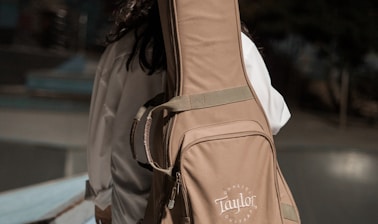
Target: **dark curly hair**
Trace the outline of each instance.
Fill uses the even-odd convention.
[[[148,70],[148,74],[150,75],[157,71],[166,69],[166,57],[158,7],[156,0],[123,0],[117,2],[117,10],[115,10],[113,14],[114,26],[112,31],[107,35],[107,42],[110,43],[114,42],[122,38],[123,36],[132,31],[134,32],[136,42],[134,43],[132,51],[126,63],[127,70],[130,70],[130,64],[138,53],[139,59],[139,64],[143,70]],[[244,33],[252,39],[245,24],[241,21],[242,32]],[[147,55],[147,49],[152,48],[152,55]]]
[[[107,36],[107,42],[112,43],[120,39],[129,32],[134,32],[135,40],[132,51],[126,63],[127,70],[130,70],[130,64],[138,54],[140,67],[144,70],[148,70],[149,75],[153,74],[155,71],[164,70],[166,67],[166,58],[162,33],[157,2],[156,0],[124,0],[116,2],[117,8],[113,13],[114,26],[111,32]],[[147,49],[152,49],[152,55],[147,54]]]

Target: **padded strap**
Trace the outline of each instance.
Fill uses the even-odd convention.
[[[138,111],[134,118],[130,133],[130,148],[134,159],[137,160],[137,155],[135,149],[135,134],[139,123],[149,107],[155,107],[160,104],[164,102],[165,95],[164,93],[160,93],[153,98],[146,102]],[[139,162],[139,164],[143,167],[144,167],[148,164],[146,164]]]
[[[147,160],[153,168],[166,174],[171,176],[173,167],[165,168],[160,167],[153,159],[151,154],[149,141],[150,137],[150,131],[152,122],[152,118],[154,113],[165,109],[169,112],[173,112],[176,113],[191,110],[208,108],[233,103],[254,99],[249,86],[242,86],[233,88],[210,92],[200,94],[177,96],[173,98],[169,101],[154,108],[150,111],[147,117],[147,121],[145,126],[144,139],[145,151],[147,156]]]

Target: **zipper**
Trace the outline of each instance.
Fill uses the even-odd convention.
[[[184,146],[182,146],[183,148],[181,154],[181,158],[185,152],[186,151],[192,147],[192,146],[203,142],[216,140],[223,139],[233,138],[237,137],[256,136],[260,136],[267,140],[271,146],[272,150],[273,151],[273,146],[272,141],[266,134],[259,131],[244,131],[242,132],[230,133],[204,137],[196,140],[189,143]],[[275,157],[275,152],[274,151],[273,154]]]
[[[168,204],[168,208],[171,210],[173,209],[175,205],[175,201],[176,197],[180,192],[180,187],[182,183],[181,182],[181,173],[177,172],[176,174],[176,178],[175,183],[172,189],[170,199]]]
[[[172,97],[180,95],[181,89],[180,80],[181,76],[176,74],[180,74],[180,68],[178,56],[178,48],[176,20],[176,8],[175,1],[170,1],[168,7],[169,5],[169,10],[171,14],[170,17],[170,28],[173,34],[172,43],[172,49],[173,53],[175,56],[175,85],[174,96]],[[176,117],[177,116],[173,115],[169,119],[165,133],[164,140],[164,146],[163,151],[164,155],[164,163],[166,167],[170,167],[171,165],[171,160],[169,152],[170,145],[170,141],[169,141],[175,121],[176,121]],[[168,116],[171,116],[171,115],[168,114]]]
[[[183,181],[182,176],[180,172],[176,172],[176,178],[175,183],[172,189],[170,197],[167,208],[171,210],[175,207],[177,197],[178,197],[180,193],[181,193],[185,211],[184,217],[189,217],[190,212],[189,209],[189,204],[187,194],[187,192],[184,185],[183,186]]]
[[[176,96],[180,95],[182,86],[181,85],[181,74],[180,67],[182,67],[178,64],[181,62],[180,59],[180,55],[178,43],[177,29],[176,22],[177,24],[176,10],[176,6],[175,1],[171,1],[169,7],[170,5],[170,12],[173,14],[171,18],[174,20],[171,23],[171,31],[172,29],[174,35],[173,42],[173,52],[175,56],[175,73],[176,71],[175,82],[176,86],[175,87],[175,96]]]

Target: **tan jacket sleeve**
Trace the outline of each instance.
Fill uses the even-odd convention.
[[[87,181],[86,192],[86,199],[92,200],[99,208],[104,209],[111,204],[111,188],[112,184],[110,159],[111,157],[111,144],[113,133],[112,134],[115,115],[117,109],[119,98],[121,97],[122,89],[121,83],[118,79],[118,72],[123,64],[114,57],[114,53],[112,47],[109,47],[104,53],[101,58],[97,70],[94,83],[90,108],[88,132],[87,153],[87,163],[89,180]],[[111,85],[111,89],[107,87]]]

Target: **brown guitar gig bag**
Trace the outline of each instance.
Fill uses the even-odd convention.
[[[237,224],[241,223],[256,224],[289,224],[300,223],[298,211],[291,193],[280,170],[277,160],[275,147],[270,128],[262,107],[247,77],[243,61],[238,0],[158,0],[167,56],[166,96],[168,101],[152,109],[147,116],[144,137],[147,158],[154,171],[151,193],[145,215],[142,224]],[[153,121],[154,136],[149,135]]]

